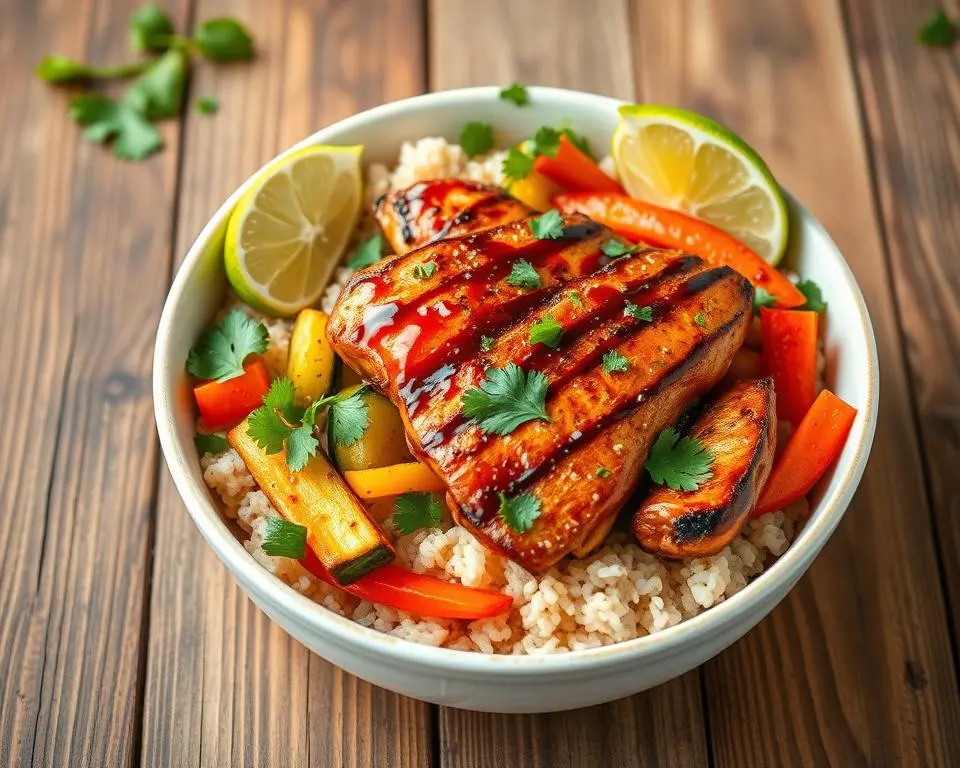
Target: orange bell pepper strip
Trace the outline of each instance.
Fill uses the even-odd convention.
[[[194,395],[204,426],[210,430],[230,429],[239,423],[261,404],[270,386],[270,375],[266,365],[260,356],[250,356],[244,364],[244,374],[221,382],[213,381],[202,383],[194,387]]]
[[[816,378],[818,313],[811,311],[784,310],[760,308],[763,366],[766,373],[774,379],[778,417],[798,426],[814,402],[816,395]]]
[[[570,142],[566,135],[561,135],[555,156],[541,155],[535,160],[534,171],[549,179],[567,192],[582,193],[624,193],[620,184],[603,172],[593,160]]]
[[[427,465],[417,462],[410,462],[363,470],[347,470],[342,473],[345,480],[357,496],[364,499],[369,499],[387,496],[398,495],[409,492],[423,492],[446,491],[446,486]]]
[[[679,250],[699,256],[714,266],[728,265],[747,279],[757,288],[763,288],[776,298],[777,306],[787,308],[798,307],[806,303],[806,298],[790,280],[735,237],[708,223],[686,214],[634,199],[622,194],[569,194],[554,197],[554,205],[563,213],[580,212],[609,227],[634,242],[643,242],[652,246]]]
[[[777,459],[767,483],[751,516],[757,517],[783,508],[806,494],[840,454],[858,411],[828,390],[823,390],[817,398]]]
[[[340,585],[331,577],[313,551],[308,547],[304,556],[300,561],[304,568],[316,577],[359,598],[425,617],[472,620],[496,616],[509,610],[513,601],[510,596],[490,589],[473,588],[416,573],[391,564],[381,566],[347,585]]]

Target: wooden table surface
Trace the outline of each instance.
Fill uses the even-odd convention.
[[[913,37],[935,0],[349,0],[166,0],[179,25],[219,14],[237,15],[253,30],[261,56],[251,65],[196,67],[190,95],[220,94],[221,112],[211,119],[193,112],[162,127],[167,149],[143,164],[125,164],[82,140],[67,115],[66,96],[36,82],[31,67],[47,51],[111,62],[127,56],[126,20],[140,0],[5,0],[0,21],[0,468],[0,766],[511,766],[947,766],[960,764],[957,646],[960,606],[960,51],[926,50]],[[673,103],[710,114],[739,130],[830,230],[859,279],[874,321],[882,369],[880,420],[872,457],[854,504],[824,552],[785,602],[743,640],[695,672],[630,699],[581,711],[543,716],[484,715],[434,707],[369,686],[309,653],[254,608],[202,542],[162,466],[152,415],[150,373],[155,327],[172,272],[203,223],[235,186],[273,154],[320,127],[368,106],[434,89],[514,81],[585,89],[633,100]]]

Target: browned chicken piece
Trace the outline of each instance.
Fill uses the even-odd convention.
[[[711,467],[712,477],[695,491],[676,491],[660,486],[648,496],[633,518],[633,531],[640,545],[648,552],[671,558],[699,557],[717,554],[738,534],[748,518],[769,475],[775,453],[777,424],[773,383],[770,378],[743,380],[723,393],[707,407],[687,433],[701,442],[714,457]]]
[[[401,410],[412,451],[433,468],[449,487],[448,502],[459,523],[472,531],[482,542],[535,572],[543,571],[608,525],[638,482],[649,448],[659,432],[722,378],[747,331],[752,314],[752,287],[730,268],[711,268],[698,257],[650,248],[611,261],[600,248],[614,234],[580,214],[564,215],[562,238],[539,240],[532,235],[528,219],[515,220],[480,232],[448,238],[376,264],[351,278],[331,314],[327,335],[342,358],[389,397]],[[481,385],[490,369],[505,369],[510,363],[545,375],[548,385],[546,408],[550,420],[526,421],[504,437],[485,431],[462,413],[462,393]],[[541,513],[527,532],[517,532],[500,515],[501,496],[534,495],[539,501]],[[557,349],[529,342],[531,327],[550,314],[563,332]],[[518,261],[525,261],[537,271],[536,288],[507,280]],[[615,350],[631,362],[626,372],[606,373],[601,362],[605,353]],[[424,235],[416,222],[407,222],[414,240]]]
[[[527,217],[532,213],[531,209],[508,195],[498,187],[454,179],[441,179],[418,183],[405,189],[386,194],[377,201],[375,215],[394,253],[402,254],[438,239],[474,232]]]

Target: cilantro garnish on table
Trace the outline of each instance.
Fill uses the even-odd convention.
[[[529,102],[529,95],[527,89],[524,85],[515,82],[509,86],[501,89],[499,93],[499,98],[504,101],[509,101],[520,107],[527,105]]]
[[[267,454],[274,454],[286,449],[286,465],[294,472],[300,471],[317,452],[320,444],[314,433],[317,412],[321,407],[330,406],[335,412],[335,421],[333,427],[333,439],[339,444],[348,446],[360,438],[369,426],[368,409],[362,398],[365,388],[361,388],[347,397],[340,394],[325,397],[315,401],[305,408],[296,405],[294,385],[290,379],[283,377],[273,381],[262,405],[251,413],[248,419],[247,432]]]
[[[308,530],[305,526],[292,522],[280,517],[271,517],[267,519],[261,546],[265,553],[271,556],[299,559],[305,556]]]
[[[442,506],[432,493],[424,492],[408,492],[398,497],[395,502],[395,511],[392,518],[392,526],[402,535],[406,535],[423,528],[434,528],[440,525],[442,514]]]
[[[623,315],[630,317],[646,322],[652,322],[653,318],[653,311],[651,306],[640,306],[628,301],[625,304]]]
[[[383,246],[383,238],[379,232],[367,240],[358,245],[355,252],[347,262],[347,266],[355,270],[366,267],[378,262],[382,258]]]
[[[602,252],[610,258],[617,258],[635,253],[638,249],[638,245],[631,245],[615,238],[611,238],[604,242],[601,248]]]
[[[796,288],[806,297],[806,303],[797,309],[820,312],[825,311],[827,304],[823,299],[822,292],[818,284],[809,280],[798,282]]]
[[[118,99],[91,90],[70,100],[70,116],[84,129],[83,138],[94,143],[104,143],[111,140],[114,156],[133,161],[141,160],[163,147],[163,140],[152,122],[181,115],[187,70],[194,53],[212,61],[235,61],[253,58],[252,40],[243,25],[231,18],[217,18],[204,21],[197,26],[192,37],[178,35],[169,16],[155,4],[151,3],[136,11],[129,21],[129,42],[134,52],[161,54],[155,58],[111,66],[94,66],[59,55],[49,55],[40,62],[36,70],[37,77],[49,83],[60,84],[131,78],[137,78]],[[217,110],[216,97],[206,97],[196,102],[197,111],[210,115]]]
[[[921,25],[917,32],[917,41],[926,47],[949,47],[955,42],[958,32],[957,24],[949,17],[943,8],[939,8]]]
[[[195,110],[198,114],[207,115],[213,115],[219,110],[219,101],[218,97],[214,95],[199,97],[194,103]]]
[[[654,483],[667,486],[673,490],[696,491],[700,485],[713,477],[711,469],[714,459],[713,454],[697,439],[687,436],[681,437],[674,428],[668,427],[661,432],[651,449],[645,465]]]
[[[535,268],[527,261],[522,259],[513,263],[510,274],[505,281],[514,287],[531,288],[531,289],[540,288],[542,284],[540,277]]]
[[[555,209],[551,209],[540,216],[530,219],[529,224],[531,232],[535,238],[539,240],[550,239],[557,239],[563,236],[564,232],[563,221],[561,214]]]
[[[464,152],[470,157],[484,154],[494,147],[494,131],[492,125],[480,122],[468,122],[462,127],[459,138],[459,143]]]
[[[542,343],[551,348],[555,348],[558,346],[564,330],[551,313],[546,313],[541,320],[538,321],[531,326],[528,339],[531,345]]]
[[[629,368],[629,359],[615,350],[610,350],[603,355],[602,362],[602,367],[605,373],[626,372]]]
[[[462,407],[464,416],[477,422],[481,430],[500,435],[508,435],[522,424],[532,420],[550,421],[545,404],[548,385],[548,379],[538,371],[524,372],[517,364],[512,363],[501,369],[493,368],[488,370],[485,379],[480,385],[465,392],[462,399]]]
[[[198,379],[222,382],[243,374],[243,363],[250,354],[262,354],[266,349],[268,333],[263,323],[250,317],[240,309],[233,309],[219,323],[206,331],[190,351],[186,365],[187,371]]]
[[[510,528],[520,533],[528,532],[532,527],[535,520],[541,515],[541,501],[536,497],[528,494],[520,495],[511,498],[499,492],[500,504],[498,514]]]

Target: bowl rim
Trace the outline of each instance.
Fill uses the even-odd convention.
[[[869,313],[861,291],[840,250],[817,219],[785,189],[787,202],[831,247],[857,311],[859,327],[867,345],[867,400],[850,435],[859,438],[856,450],[834,490],[822,499],[820,513],[807,523],[783,555],[737,593],[693,617],[655,633],[601,647],[546,654],[516,655],[487,654],[432,646],[393,636],[359,624],[304,596],[266,570],[252,557],[230,530],[206,488],[193,480],[190,454],[177,439],[173,391],[165,382],[165,373],[170,369],[171,338],[178,307],[198,268],[204,248],[224,221],[259,169],[242,183],[219,207],[193,241],[172,282],[159,321],[153,368],[154,409],[162,451],[177,491],[204,539],[256,603],[265,605],[334,642],[415,667],[484,675],[513,672],[536,676],[595,669],[647,656],[660,656],[680,651],[686,644],[741,617],[749,617],[780,587],[798,580],[837,527],[860,482],[873,442],[878,415],[879,373],[876,344]],[[326,134],[338,134],[367,124],[384,122],[403,112],[497,102],[500,86],[481,86],[429,93],[382,104],[326,126],[265,162],[264,166],[307,145],[324,142]],[[586,109],[615,109],[628,101],[576,90],[530,86],[531,110],[540,102],[575,104]]]

